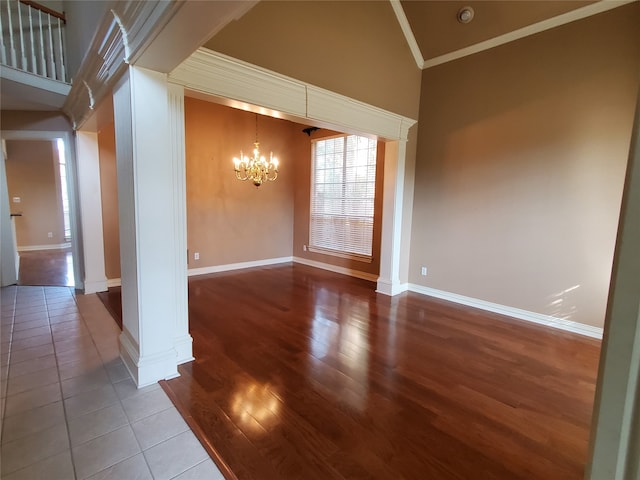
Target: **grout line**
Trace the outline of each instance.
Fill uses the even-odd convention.
[[[64,414],[65,424],[69,449],[69,452],[73,469],[74,479],[78,479],[70,435],[69,426],[69,419],[67,413],[67,409],[62,388],[62,380],[60,374],[60,367],[57,356],[56,347],[51,328],[48,304],[45,293],[45,305],[47,308],[47,319],[52,341],[57,372],[62,405]],[[76,299],[72,296],[74,299],[74,304]]]
[[[17,295],[17,285],[14,289],[13,300],[13,309],[11,327],[11,332],[8,344],[8,350],[6,369],[5,390],[6,388],[2,409],[0,416],[2,427],[0,431],[0,448],[1,448],[3,437],[4,439],[5,415],[7,404],[8,384],[10,376],[12,344],[13,338],[13,328],[15,321],[15,311]]]

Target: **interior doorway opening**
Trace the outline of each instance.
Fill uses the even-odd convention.
[[[13,256],[17,258],[15,284],[29,286],[62,286],[73,287],[77,286],[74,262],[71,189],[73,182],[68,145],[63,135],[52,135],[40,136],[7,135],[4,139],[3,166],[6,174],[8,203],[11,216],[12,244]]]

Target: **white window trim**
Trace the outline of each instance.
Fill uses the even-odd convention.
[[[364,263],[372,263],[373,259],[373,234],[374,227],[372,224],[372,234],[371,249],[372,253],[369,255],[359,253],[333,249],[310,244],[306,249],[310,252],[333,256],[352,260]],[[315,175],[315,152],[316,144],[323,141],[340,138],[344,138],[346,143],[347,137],[354,136],[364,137],[372,140],[376,140],[370,136],[362,135],[346,134],[343,133],[311,140],[312,148],[312,166],[311,173],[312,177]],[[314,206],[314,180],[312,179],[310,193],[310,209]],[[309,243],[311,243],[311,235],[312,213],[310,210],[309,226]],[[378,181],[376,172],[376,177],[374,181],[374,191]],[[377,171],[377,161],[378,149],[376,144],[376,169]],[[375,211],[371,218],[372,222],[374,222],[375,215]]]

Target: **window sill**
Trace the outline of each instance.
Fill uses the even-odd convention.
[[[365,263],[372,263],[373,257],[371,256],[364,255],[352,253],[342,252],[334,250],[317,247],[308,246],[307,251],[320,254],[334,256],[348,259]]]

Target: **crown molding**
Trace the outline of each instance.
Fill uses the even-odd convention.
[[[423,69],[425,61],[415,37],[402,6],[399,0],[389,0],[408,45],[416,63],[419,69]]]
[[[368,134],[389,140],[406,140],[409,128],[417,122],[415,120],[318,87],[239,60],[205,48],[200,48],[168,75],[170,81],[198,94],[204,94],[226,99],[224,103],[230,106],[250,110],[255,107],[268,109],[273,116],[335,128],[348,132]]]

